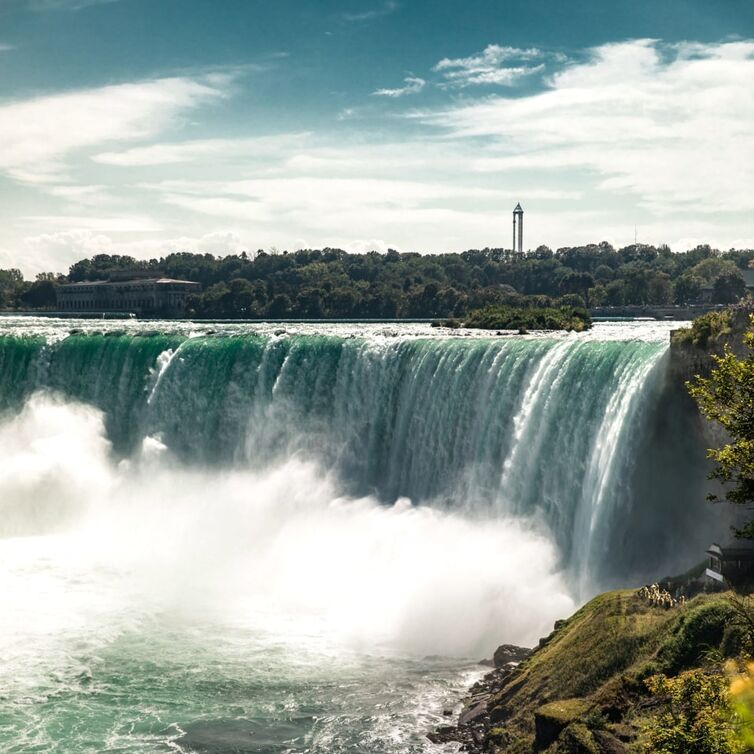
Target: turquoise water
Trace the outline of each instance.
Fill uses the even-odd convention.
[[[0,319],[0,587],[7,607],[0,619],[0,749],[11,752],[438,752],[424,736],[481,670],[475,662],[501,642],[530,643],[597,588],[683,563],[701,535],[689,529],[684,548],[669,552],[667,522],[689,500],[667,498],[704,475],[697,458],[669,441],[664,418],[663,378],[668,329],[654,323],[601,325],[585,336],[505,337],[432,331],[428,326],[194,325],[187,323],[110,323]]]

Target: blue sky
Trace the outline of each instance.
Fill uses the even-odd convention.
[[[654,0],[567,2],[560,0],[362,0],[355,2],[275,0],[0,0],[0,266],[19,266],[27,272],[65,269],[76,259],[102,250],[150,257],[178,249],[227,253],[243,249],[339,246],[352,250],[452,251],[510,244],[510,211],[518,200],[525,206],[526,247],[606,240],[622,245],[638,239],[682,249],[705,241],[721,247],[754,246],[754,4],[748,0]]]

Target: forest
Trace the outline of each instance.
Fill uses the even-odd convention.
[[[332,248],[290,252],[262,251],[217,257],[211,254],[175,252],[158,259],[140,260],[124,255],[99,254],[72,264],[67,274],[43,273],[27,281],[18,269],[0,270],[0,309],[55,309],[55,286],[69,282],[118,279],[151,275],[201,282],[202,293],[190,299],[187,316],[219,318],[292,317],[317,318],[395,318],[464,317],[468,312],[491,305],[546,307],[553,306],[581,307],[639,305],[684,305],[705,302],[724,304],[735,303],[747,294],[744,275],[754,264],[754,249],[721,251],[704,244],[686,252],[674,252],[667,246],[633,245],[617,249],[606,242],[554,250],[544,246],[518,254],[505,249],[470,250],[460,253],[427,254],[395,252],[355,254]]]

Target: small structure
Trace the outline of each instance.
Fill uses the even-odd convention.
[[[164,278],[142,278],[138,279],[115,281],[87,281],[61,285],[56,290],[57,304],[60,311],[73,313],[128,312],[145,315],[180,316],[184,314],[188,297],[201,291],[201,285],[197,282]]]
[[[707,551],[709,559],[705,574],[708,578],[723,586],[729,586],[738,587],[754,583],[754,540],[739,540],[732,544],[724,546],[713,543]]]
[[[514,253],[523,251],[523,218],[524,212],[519,202],[513,211],[513,245],[512,249]]]
[[[754,269],[744,269],[739,271],[743,279],[747,294],[754,296]],[[700,287],[700,300],[704,303],[709,303],[713,302],[714,296],[714,282],[708,282]]]

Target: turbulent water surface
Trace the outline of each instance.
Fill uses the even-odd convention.
[[[663,377],[669,327],[654,323],[599,325],[589,334],[521,337],[434,331],[423,325],[277,325],[105,322],[0,318],[0,624],[0,749],[5,752],[409,752],[433,749],[424,736],[480,670],[474,662],[501,642],[530,643],[592,592],[606,585],[632,583],[687,564],[704,538],[705,510],[687,515],[704,472],[692,433],[671,414]],[[683,508],[688,531],[676,523]]]

